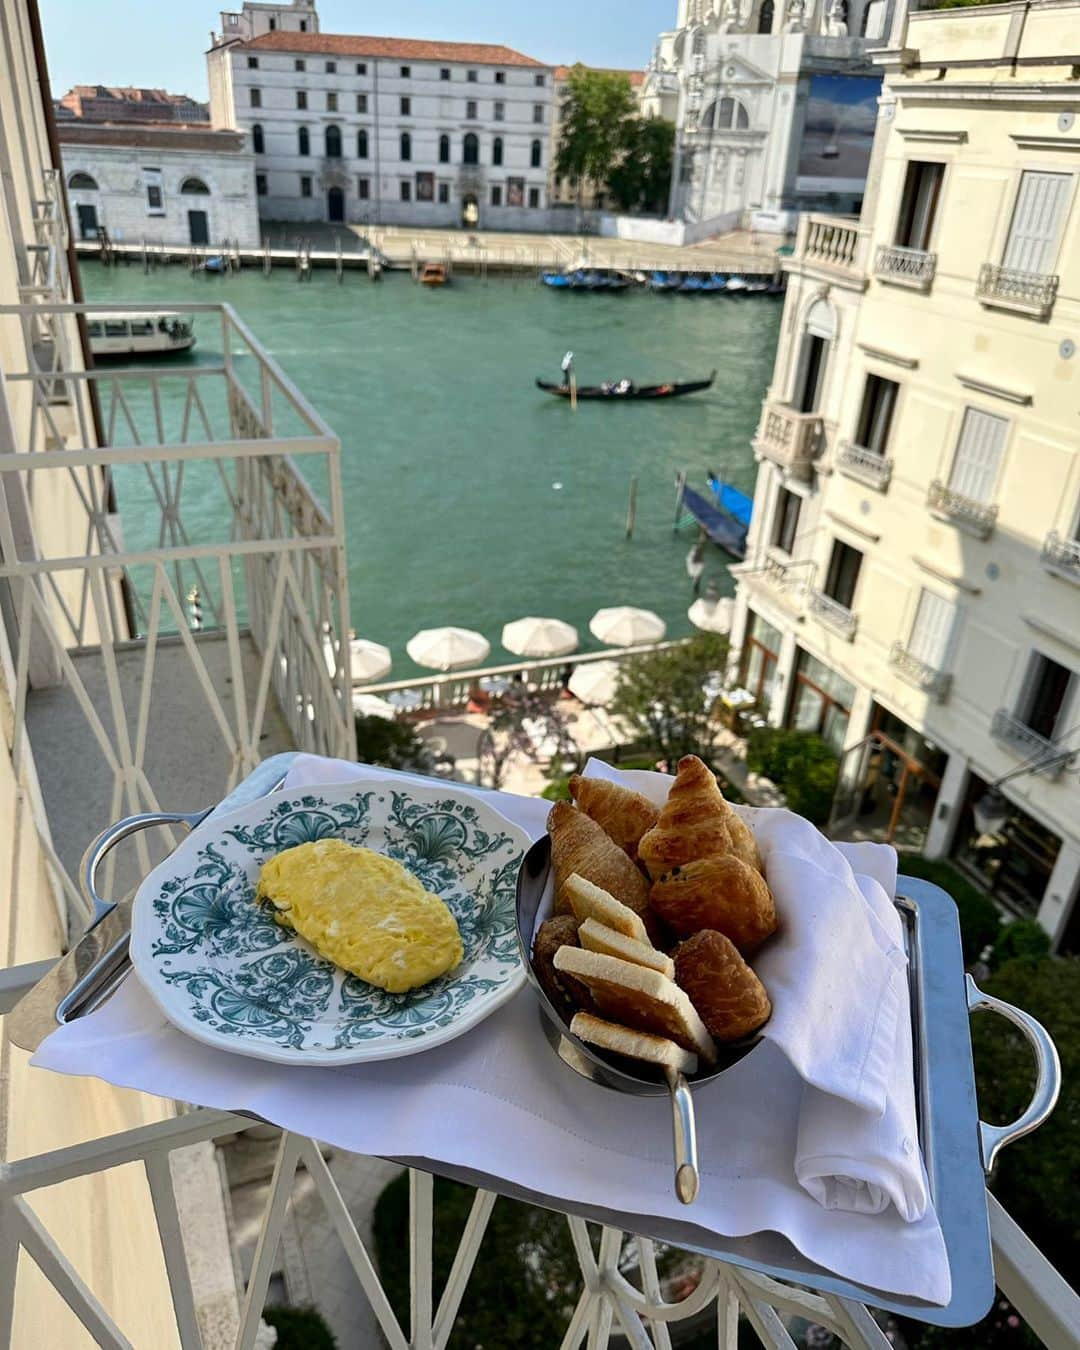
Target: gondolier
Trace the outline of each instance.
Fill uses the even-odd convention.
[[[572,351],[567,351],[562,360],[561,367],[563,375],[563,386],[568,388],[570,384],[574,355]]]

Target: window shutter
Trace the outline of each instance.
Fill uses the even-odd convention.
[[[944,670],[948,655],[948,649],[955,616],[954,606],[936,593],[923,589],[921,593],[907,648],[910,655],[935,670]]]
[[[953,462],[949,485],[952,490],[977,502],[989,504],[992,500],[1007,429],[1007,420],[969,407],[965,414]]]
[[[1055,262],[1057,245],[1070,184],[1071,175],[1059,173],[1023,172],[1003,262],[1004,267],[1040,274],[1050,273]]]

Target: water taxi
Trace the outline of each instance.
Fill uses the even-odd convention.
[[[428,286],[441,286],[447,283],[448,279],[447,269],[445,264],[437,262],[426,262],[422,267],[419,278],[421,284]]]
[[[193,317],[174,311],[99,313],[87,318],[87,331],[92,354],[96,359],[121,358],[132,356],[160,356],[189,350],[194,346]]]

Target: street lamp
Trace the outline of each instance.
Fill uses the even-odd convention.
[[[1058,751],[1032,764],[1023,765],[988,785],[981,797],[972,804],[973,817],[980,835],[993,835],[999,833],[1007,821],[1010,807],[1007,799],[1000,789],[1005,783],[1022,776],[1062,765],[1068,766],[1079,752],[1075,750]]]

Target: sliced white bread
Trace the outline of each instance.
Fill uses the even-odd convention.
[[[673,981],[661,973],[619,958],[576,947],[564,946],[555,951],[555,969],[573,975],[587,985],[600,1011],[632,1029],[668,1038],[712,1064],[717,1056],[715,1044],[686,993]]]
[[[567,879],[563,893],[568,899],[579,924],[590,918],[639,942],[651,946],[647,931],[639,915],[600,887],[590,882],[575,872]]]
[[[596,1047],[690,1075],[696,1072],[698,1064],[697,1055],[683,1049],[670,1039],[630,1029],[579,1011],[572,1019],[570,1029],[581,1040]]]
[[[675,965],[673,959],[648,944],[643,943],[601,923],[591,917],[579,925],[578,934],[580,945],[584,949],[619,958],[653,970],[673,980],[675,976]]]

